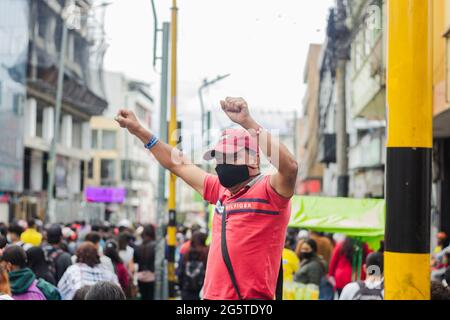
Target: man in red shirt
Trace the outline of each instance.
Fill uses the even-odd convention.
[[[182,179],[216,207],[212,229],[212,237],[208,259],[203,292],[204,299],[216,300],[255,299],[274,299],[288,222],[290,217],[290,199],[293,195],[297,176],[298,166],[297,162],[287,148],[259,125],[251,116],[246,101],[241,98],[228,98],[220,102],[223,110],[231,120],[243,129],[225,130],[219,143],[205,154],[205,159],[216,161],[217,176],[211,175],[194,165],[176,149],[156,139],[153,134],[141,126],[133,113],[127,110],[120,110],[116,118],[121,127],[125,128],[140,139],[153,154],[161,165]],[[263,176],[260,171],[260,149],[277,170],[274,175]]]

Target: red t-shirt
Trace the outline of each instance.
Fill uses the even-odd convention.
[[[233,196],[227,189],[222,186],[216,176],[208,175],[204,183],[204,199],[215,205],[219,199],[226,206],[227,218],[226,233],[228,251],[239,289],[243,299],[263,299],[274,300],[276,286],[286,234],[286,230],[290,217],[290,199],[281,196],[271,187],[268,176],[255,180]],[[216,209],[212,226],[212,235],[206,271],[203,295],[204,299],[213,300],[237,300],[238,296],[233,286],[221,253],[221,228],[222,218]]]

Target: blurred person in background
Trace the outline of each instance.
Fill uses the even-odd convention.
[[[57,285],[54,275],[50,270],[49,265],[46,259],[44,251],[41,247],[32,247],[26,251],[27,257],[27,265],[33,272],[37,278],[41,278],[45,280],[53,285]]]
[[[306,239],[303,243],[300,249],[300,266],[297,273],[295,275],[295,281],[306,285],[311,284],[317,285],[319,287],[322,279],[325,275],[327,270],[326,262],[322,258],[317,255],[317,246],[316,242],[312,239]]]
[[[294,278],[295,273],[299,270],[300,265],[300,261],[296,254],[292,249],[295,244],[295,238],[287,238],[286,240],[285,247],[282,252],[283,274],[283,300],[294,300],[295,297]]]
[[[107,240],[104,251],[104,255],[110,258],[114,266],[115,272],[118,278],[119,283],[123,291],[127,292],[128,290],[130,279],[128,272],[122,260],[119,255],[118,248],[118,244],[113,240]]]
[[[357,241],[351,238],[347,237],[343,241],[339,242],[335,247],[333,251],[332,257],[330,262],[328,275],[329,279],[339,296],[346,285],[352,281],[353,271],[352,263],[354,258],[355,251],[356,245],[358,245]],[[367,245],[363,243],[363,248],[362,261],[366,261],[365,260],[369,252]],[[361,273],[361,280],[365,280],[365,273]]]
[[[437,241],[437,245],[433,251],[434,254],[438,254],[439,253],[445,248],[449,246],[449,239],[446,233],[444,232],[440,232],[436,235]]]
[[[103,253],[103,248],[101,245],[102,238],[101,237],[101,232],[97,232],[93,231],[86,235],[85,240],[85,241],[93,243],[95,247],[96,247],[100,257],[100,260],[103,266],[109,270],[114,273],[114,267],[112,262],[110,258],[105,256]],[[73,262],[74,258],[73,256],[72,260]]]
[[[43,236],[42,235],[37,229],[36,221],[35,219],[31,219],[27,222],[28,226],[27,229],[21,234],[20,239],[23,243],[32,245],[33,246],[39,246],[41,245]]]
[[[72,299],[73,300],[85,300],[85,298],[88,292],[91,287],[86,285],[77,290],[74,295]]]
[[[7,238],[5,236],[1,235],[0,236],[0,256],[1,256],[4,249],[8,244]]]
[[[118,243],[119,255],[123,262],[127,268],[130,274],[134,274],[134,262],[133,258],[134,254],[134,249],[129,245],[131,236],[128,232],[129,231],[124,231],[120,233],[119,234],[118,239]]]
[[[0,263],[0,301],[3,300],[13,300],[9,280],[8,273],[5,267]]]
[[[76,263],[72,265],[68,268],[59,282],[58,287],[62,295],[64,300],[72,300],[77,290],[87,285],[90,286],[101,281],[109,281],[119,285],[118,279],[115,273],[102,265],[100,259],[97,247],[91,242],[85,242],[78,247],[76,253]]]
[[[180,262],[179,282],[181,291],[182,300],[200,300],[200,292],[203,286],[206,268],[208,253],[208,247],[206,244],[207,234],[197,231],[192,234],[190,246]]]
[[[153,225],[145,225],[142,232],[142,238],[143,242],[140,246],[135,249],[134,254],[134,262],[137,263],[138,267],[137,277],[139,290],[142,300],[154,300],[155,268],[155,229]]]
[[[38,288],[37,283],[38,283],[35,274],[27,266],[27,257],[23,248],[19,246],[13,245],[5,249],[1,258],[0,259],[0,264],[2,268],[8,272],[9,279],[12,296],[14,300],[47,300],[43,292]]]
[[[377,252],[368,255],[363,269],[366,275],[366,281],[361,281],[351,282],[345,286],[338,300],[384,300],[384,264],[383,253]]]
[[[431,284],[431,300],[434,301],[441,301],[446,300],[446,301],[450,300],[450,292],[449,288],[445,286],[445,285],[438,281],[432,281]]]
[[[61,247],[63,237],[62,230],[61,226],[57,224],[53,224],[48,228],[47,233],[47,244],[42,247],[44,251],[47,259],[49,263],[49,268],[55,279],[55,283],[57,284],[69,266],[72,265],[72,261],[70,253],[64,251]]]
[[[110,282],[106,282],[102,281],[97,283],[91,287],[90,287],[85,296],[85,300],[126,300],[125,294],[121,288],[115,284]]]
[[[24,232],[24,228],[20,225],[17,223],[13,223],[8,227],[7,239],[10,245],[17,245],[23,247],[25,250],[32,246],[28,244],[24,244],[20,239],[21,234]]]

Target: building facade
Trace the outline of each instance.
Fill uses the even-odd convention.
[[[297,185],[297,193],[301,195],[316,195],[320,194],[322,190],[323,169],[323,164],[317,162],[317,158],[319,142],[319,136],[318,132],[319,120],[318,106],[319,98],[319,60],[322,46],[318,44],[311,44],[309,48],[308,55],[304,71],[304,82],[307,86],[303,102],[303,112],[300,123],[299,146],[299,154],[295,156],[299,157],[301,165],[299,169],[299,182]]]
[[[433,3],[433,76],[434,92],[433,103],[434,125],[433,176],[432,203],[433,213],[433,224],[436,232],[440,230],[445,231],[449,236],[450,232],[450,1],[446,0],[435,0]]]
[[[11,99],[5,101],[12,110],[18,110],[23,126],[20,135],[22,142],[16,144],[18,153],[22,153],[21,173],[16,172],[15,177],[21,176],[20,188],[13,190],[2,187],[11,193],[8,205],[9,219],[26,219],[31,217],[64,222],[77,219],[82,210],[85,164],[89,159],[89,149],[90,133],[89,122],[91,117],[102,113],[108,107],[101,91],[94,88],[101,88],[101,65],[94,66],[100,71],[95,75],[91,74],[93,55],[102,56],[105,51],[93,51],[94,44],[101,39],[94,39],[94,32],[103,26],[97,25],[89,18],[93,9],[92,2],[88,0],[78,0],[74,2],[75,12],[79,13],[79,25],[69,30],[65,59],[63,98],[57,147],[54,196],[55,200],[55,217],[45,217],[47,198],[48,168],[49,152],[55,131],[55,111],[58,69],[61,45],[63,16],[66,3],[64,0],[20,1],[2,1],[2,6],[10,6],[4,12],[11,16],[9,20],[19,17],[22,24],[26,26],[19,36],[27,35],[23,43],[24,49],[16,53],[16,59],[25,63],[24,74],[25,94],[20,97],[16,95]],[[8,20],[1,19],[0,25],[4,28]],[[16,67],[14,73],[16,77],[22,74]],[[16,44],[9,44],[13,49]]]
[[[108,108],[102,116],[92,117],[90,124],[92,129],[91,150],[92,159],[86,172],[86,186],[93,188],[97,188],[100,193],[107,187],[112,191],[124,190],[124,198],[110,202],[102,198],[100,202],[106,205],[107,219],[116,222],[125,218],[131,221],[144,223],[155,222],[155,196],[157,177],[155,160],[138,139],[119,127],[114,119],[121,108],[132,110],[136,115],[141,123],[149,129],[153,129],[154,100],[150,93],[150,88],[148,84],[128,79],[122,73],[105,72],[104,76],[106,96],[108,101]]]

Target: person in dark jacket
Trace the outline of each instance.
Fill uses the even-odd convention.
[[[206,244],[207,235],[199,231],[195,231],[191,238],[191,243],[186,253],[182,257],[180,263],[179,284],[180,284],[182,300],[199,300],[200,298],[199,294],[203,285],[206,267],[208,252],[208,248]]]
[[[326,264],[324,260],[317,255],[317,245],[315,241],[311,239],[306,239],[303,243],[300,249],[300,267],[295,277],[295,281],[305,284],[314,284],[319,286],[322,278],[326,273]]]
[[[27,264],[29,268],[33,271],[37,278],[40,278],[45,280],[53,285],[56,285],[56,281],[54,275],[49,269],[49,265],[45,257],[45,253],[41,247],[32,247],[26,251],[27,257]]]
[[[143,244],[136,248],[134,252],[134,260],[138,265],[138,272],[137,274],[139,291],[141,296],[142,300],[154,300],[155,268],[155,228],[151,225],[145,225],[142,234]]]
[[[67,252],[63,250],[61,245],[63,236],[61,226],[54,224],[47,231],[47,240],[48,244],[43,247],[50,269],[55,279],[55,283],[57,284],[61,278],[68,267],[72,265],[71,255]]]

